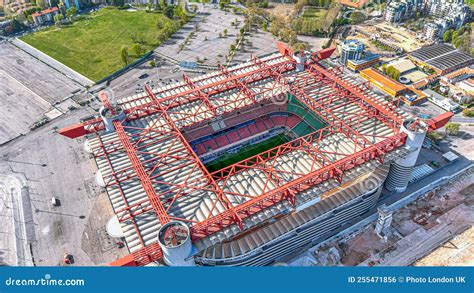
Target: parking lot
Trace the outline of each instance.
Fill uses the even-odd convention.
[[[154,55],[150,60],[155,60],[157,67],[151,67],[148,61],[138,66],[137,66],[116,78],[108,82],[105,82],[91,88],[91,92],[95,93],[100,90],[105,89],[111,101],[115,101],[144,91],[144,83],[148,84],[152,88],[157,88],[171,84],[182,80],[183,72],[191,78],[201,73],[185,72],[178,66],[165,61],[158,56]]]
[[[56,70],[7,42],[0,42],[0,67],[11,76],[19,81],[23,85],[50,103],[62,100],[73,92],[82,89],[81,85],[75,82]]]
[[[82,109],[63,116],[17,140],[0,148],[0,157],[2,161],[0,165],[0,174],[8,176],[18,174],[24,178],[27,191],[23,196],[23,206],[22,211],[24,218],[22,222],[28,232],[26,239],[19,239],[26,242],[31,248],[33,256],[33,261],[36,266],[49,266],[64,265],[62,256],[66,253],[73,254],[75,265],[94,265],[106,264],[127,254],[126,248],[119,249],[115,240],[110,238],[106,233],[105,225],[113,213],[108,198],[104,192],[95,182],[94,175],[97,170],[94,162],[90,155],[84,151],[82,141],[78,141],[64,137],[58,134],[55,129],[76,123],[80,118],[92,114],[86,109]],[[9,233],[10,237],[14,237],[15,232],[6,228],[13,219],[7,216],[1,220],[5,225],[2,232]],[[17,249],[10,245],[3,243],[0,237],[0,248]],[[57,198],[61,203],[57,206],[52,206],[52,197]],[[6,205],[11,207],[11,201],[7,200]]]
[[[231,44],[235,44],[241,28],[244,23],[244,16],[221,10],[216,6],[206,5],[203,11],[195,17],[178,31],[173,37],[155,50],[160,53],[181,62],[195,62],[200,61],[206,65],[226,64],[226,57],[229,53]],[[246,39],[248,40],[245,44],[245,51],[238,50],[232,62],[240,62],[248,59],[252,53],[262,55],[276,50],[275,42],[270,34],[260,31],[247,35]],[[180,50],[180,44],[183,44],[191,32],[193,35],[189,40],[182,50]],[[227,34],[223,31],[227,29]]]
[[[203,11],[186,24],[168,40],[162,45],[156,49],[156,51],[179,61],[194,62],[201,60],[208,65],[225,64],[225,57],[228,53],[231,44],[234,43],[244,20],[243,16],[233,14],[229,12],[225,12],[215,7],[206,5]],[[184,43],[186,39],[191,33],[194,34],[181,51],[180,45]],[[237,27],[231,24],[237,20]],[[225,36],[224,30],[227,30],[227,35]],[[220,33],[222,37],[218,37]]]
[[[16,137],[27,133],[32,125],[40,119],[48,112],[54,109],[54,105],[69,96],[74,92],[81,90],[83,87],[52,68],[9,43],[1,41],[0,46],[0,82],[0,109],[2,109],[0,117],[0,145],[5,143]]]

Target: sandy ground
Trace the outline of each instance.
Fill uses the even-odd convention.
[[[284,18],[287,21],[291,21],[295,13],[295,8],[294,4],[275,3],[271,3],[271,8],[267,9],[267,10],[272,16],[276,16]]]
[[[412,247],[423,247],[424,239],[429,239],[431,244],[436,244],[437,238],[437,231],[449,226],[451,230],[461,231],[459,235],[454,235],[451,240],[431,252],[415,264],[420,266],[429,265],[472,265],[474,261],[473,255],[474,249],[474,230],[472,226],[474,222],[473,212],[474,200],[474,170],[470,170],[450,183],[441,187],[435,192],[431,192],[405,207],[394,212],[391,230],[386,239],[379,238],[374,231],[375,223],[369,225],[353,234],[351,238],[339,239],[327,244],[328,247],[335,247],[339,251],[340,259],[335,261],[334,265],[342,265],[351,266],[363,264],[368,265],[376,264],[380,261],[385,262],[390,262],[392,257],[403,262],[403,250]],[[467,230],[458,229],[467,225],[472,227]],[[321,259],[319,251],[315,258]],[[324,248],[319,250],[324,252]]]
[[[462,234],[457,236],[453,239],[441,247],[432,252],[431,254],[420,260],[413,265],[418,266],[474,266],[474,228],[470,228]]]
[[[414,264],[417,266],[470,266],[474,265],[474,228],[472,227],[463,233],[455,237],[450,241]],[[472,208],[474,204],[474,183],[471,175],[471,180],[467,180],[459,186],[455,185],[452,196],[463,200],[463,205],[465,205]],[[454,215],[454,220],[461,222],[466,220],[465,214],[461,212]],[[461,191],[457,189],[462,188]]]
[[[461,124],[460,128],[460,132],[458,136],[448,136],[446,142],[441,144],[442,149],[447,151],[448,147],[458,153],[471,160],[474,160],[474,151],[473,147],[474,133],[474,125],[470,126],[465,124]]]

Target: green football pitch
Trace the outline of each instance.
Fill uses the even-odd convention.
[[[238,153],[234,154],[227,154],[222,156],[218,159],[206,164],[206,167],[211,173],[243,160],[251,157],[278,146],[291,140],[289,136],[285,134],[280,134],[278,135],[254,145],[250,145],[242,148]]]

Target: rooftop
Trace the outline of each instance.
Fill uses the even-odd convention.
[[[376,70],[372,68],[368,68],[361,71],[361,74],[363,74],[374,80],[374,81],[378,82],[383,86],[385,86],[397,92],[404,90],[406,87],[400,83],[386,76],[377,70]]]
[[[362,59],[358,60],[348,60],[348,63],[352,63],[356,65],[363,64],[367,62],[369,62],[380,58],[380,55],[369,52],[366,52],[363,57]]]
[[[185,76],[183,82],[154,90],[147,88],[145,92],[117,101],[127,117],[124,122],[114,121],[115,132],[104,132],[104,123],[97,119],[61,130],[62,134],[71,137],[89,134],[88,144],[98,166],[99,178],[104,184],[125,235],[126,242],[132,255],[130,260],[141,265],[162,258],[156,236],[161,225],[174,219],[189,224],[194,244],[200,251],[230,238],[292,208],[309,204],[322,193],[354,177],[356,173],[367,169],[357,167],[369,163],[375,164],[380,154],[388,154],[404,143],[405,135],[399,132],[399,125],[407,116],[361,83],[335,69],[326,69],[313,60],[305,71],[297,72],[290,52],[281,52],[253,59],[249,62],[191,79]],[[216,120],[246,109],[256,109],[265,104],[277,104],[289,94],[322,118],[327,126],[314,132],[212,173],[209,173],[186,139],[186,134],[200,127],[209,127]],[[108,99],[102,97],[105,106]]]
[[[416,65],[411,61],[407,59],[403,58],[389,63],[388,65],[390,66],[390,65],[392,66],[396,69],[402,74],[406,72],[410,71],[416,68]]]
[[[424,47],[414,51],[410,54],[412,57],[421,62],[429,64],[433,67],[443,71],[458,66],[467,62],[471,62],[474,63],[474,59],[468,54],[460,51],[449,45],[442,43]]]
[[[50,7],[52,8],[48,8],[44,10],[37,12],[33,14],[32,13],[32,17],[37,17],[52,13],[58,11],[59,11],[58,7]]]

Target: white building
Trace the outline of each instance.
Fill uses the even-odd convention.
[[[448,0],[393,0],[387,6],[384,14],[384,18],[387,22],[398,23],[414,17],[415,13],[420,13],[424,15],[432,16],[437,18],[433,24],[428,24],[425,29],[426,30],[423,34],[423,38],[435,40],[437,35],[439,38],[449,28],[458,29],[468,21],[471,15],[471,11],[468,5],[465,5],[463,0],[450,1]]]
[[[52,23],[54,20],[54,16],[60,13],[58,7],[53,7],[35,13],[33,14],[32,15],[33,20],[36,25],[42,25],[46,23]]]

